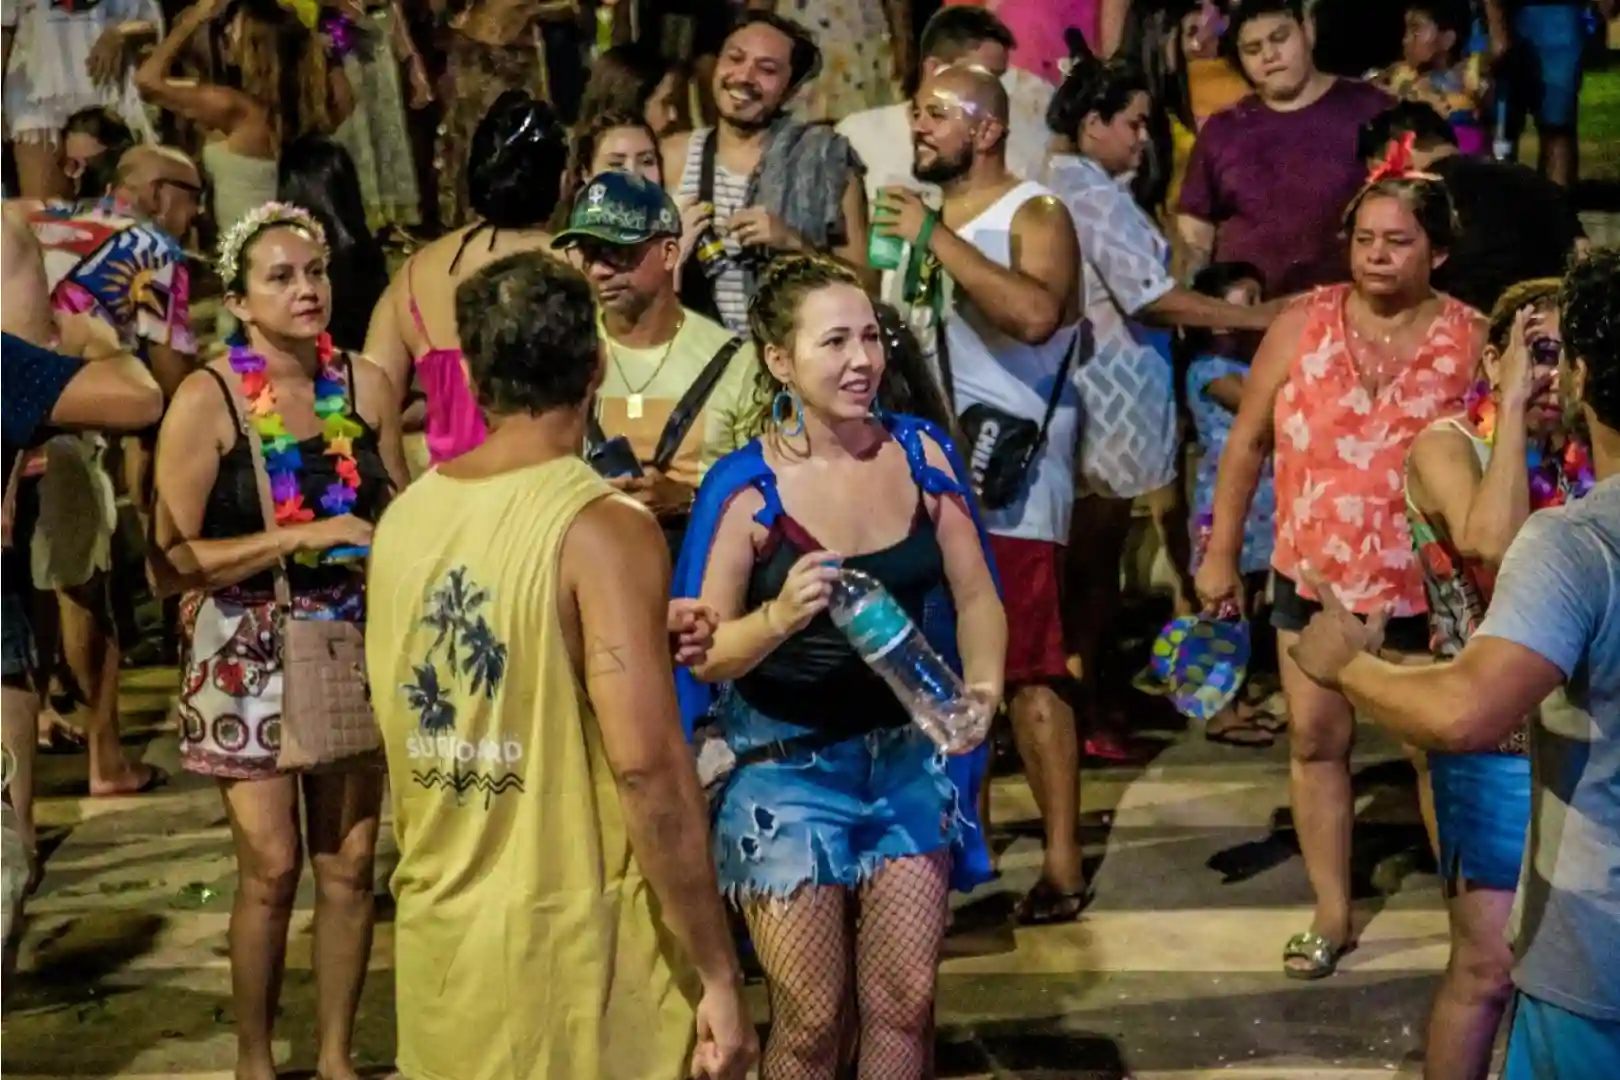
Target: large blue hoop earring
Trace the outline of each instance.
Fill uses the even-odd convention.
[[[788,389],[783,389],[773,398],[771,412],[773,422],[777,427],[781,436],[789,438],[799,437],[804,431],[804,418],[802,402],[794,392]],[[787,422],[790,415],[794,425],[790,430]]]

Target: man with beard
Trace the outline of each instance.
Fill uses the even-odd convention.
[[[676,555],[696,489],[707,467],[733,447],[732,424],[736,406],[748,391],[755,365],[754,347],[703,315],[683,308],[675,286],[681,219],[666,191],[635,174],[612,171],[593,177],[576,200],[567,229],[557,235],[553,247],[570,250],[595,290],[608,363],[597,396],[596,428],[592,433],[593,461],[615,487],[636,497],[657,516]],[[612,458],[609,440],[625,439],[634,458]]]
[[[798,24],[769,12],[747,11],[725,40],[713,76],[718,126],[672,136],[663,146],[666,183],[682,209],[684,225],[698,233],[693,262],[681,275],[684,306],[715,318],[734,333],[745,333],[748,297],[752,294],[755,268],[778,252],[829,251],[858,268],[866,267],[867,213],[859,162],[845,139],[824,125],[802,125],[785,114],[788,99],[820,68],[820,53],[810,33]]]
[[[1044,822],[1046,849],[1041,880],[1019,907],[1019,920],[1030,924],[1072,921],[1087,901],[1077,836],[1078,756],[1074,714],[1053,687],[1068,676],[1057,588],[1074,496],[1073,458],[1079,425],[1078,396],[1071,379],[1080,316],[1079,249],[1074,223],[1061,200],[1045,187],[1010,174],[1006,162],[1008,99],[997,77],[979,67],[945,67],[925,78],[913,102],[914,174],[942,189],[943,210],[935,215],[912,190],[884,188],[874,208],[874,229],[909,243],[920,266],[905,274],[936,300],[927,303],[914,294],[913,323],[930,308],[942,323],[934,335],[942,380],[960,420],[1003,588],[1009,632],[1006,679],[1015,737]],[[1025,465],[1019,432],[1034,454]],[[950,291],[937,284],[941,273],[950,277]]]

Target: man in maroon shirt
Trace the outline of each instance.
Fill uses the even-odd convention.
[[[1226,37],[1255,92],[1209,119],[1199,133],[1190,158],[1178,208],[1178,228],[1192,255],[1194,270],[1211,260],[1247,262],[1261,269],[1267,294],[1277,297],[1348,278],[1348,266],[1340,216],[1364,180],[1366,168],[1356,155],[1359,126],[1394,103],[1381,89],[1319,72],[1313,61],[1314,27],[1302,14],[1299,0],[1244,0]]]

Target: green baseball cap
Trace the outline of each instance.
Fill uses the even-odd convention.
[[[565,248],[587,239],[620,246],[636,245],[658,236],[678,237],[681,232],[680,217],[674,202],[663,188],[635,174],[609,170],[592,178],[576,196],[567,228],[553,239],[553,248]]]

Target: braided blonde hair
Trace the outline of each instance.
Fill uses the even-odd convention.
[[[807,295],[838,284],[861,288],[860,278],[845,264],[828,256],[817,254],[794,254],[776,258],[760,272],[748,309],[748,328],[760,361],[751,395],[738,411],[733,434],[739,444],[763,435],[770,425],[774,400],[786,387],[770,370],[764,359],[767,346],[791,352],[798,325],[799,311]]]

